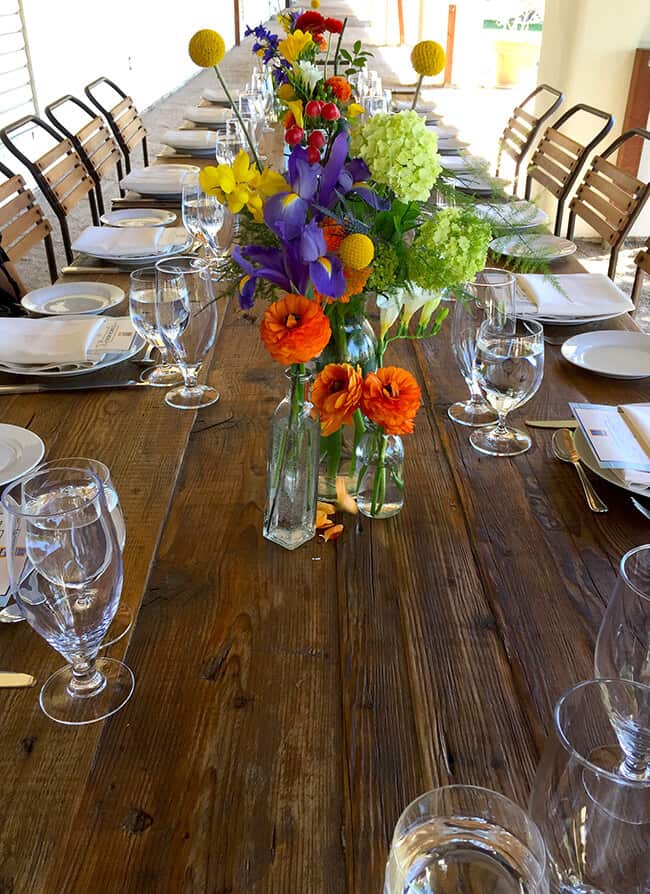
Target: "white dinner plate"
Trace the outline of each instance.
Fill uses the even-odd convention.
[[[41,315],[96,315],[118,305],[124,300],[125,294],[121,288],[100,282],[70,282],[45,287],[26,293],[21,302],[22,306],[30,312]]]
[[[188,233],[186,239],[182,242],[175,243],[168,245],[164,251],[158,251],[152,254],[140,256],[128,255],[114,255],[102,253],[97,251],[89,252],[89,256],[93,257],[122,266],[128,267],[142,265],[149,265],[170,255],[181,254],[192,246],[195,237]]]
[[[614,470],[606,468],[601,468],[596,457],[587,440],[579,428],[575,432],[574,438],[577,451],[581,460],[588,469],[598,476],[622,489],[635,494],[646,496],[650,495],[650,491],[648,488],[635,485],[627,484],[613,472]]]
[[[81,365],[67,364],[64,369],[46,370],[36,369],[32,366],[22,366],[18,364],[9,364],[0,363],[0,372],[15,375],[46,377],[62,377],[93,373],[105,368],[121,363],[134,357],[145,346],[145,341],[137,332],[130,349],[124,352],[106,354],[103,359],[87,365]]]
[[[473,172],[455,172],[450,179],[450,183],[457,189],[476,194],[491,194],[502,189],[511,182],[504,179],[487,177]]]
[[[574,253],[577,248],[576,244],[570,240],[547,234],[522,232],[516,235],[498,237],[491,242],[489,247],[494,252],[509,257],[540,260],[553,260],[565,257]]]
[[[166,226],[172,224],[176,221],[177,217],[175,213],[170,211],[159,209],[125,209],[104,213],[99,220],[106,225],[123,228],[126,227],[139,227]]]
[[[564,342],[560,351],[566,360],[581,368],[606,377],[622,379],[636,379],[650,377],[650,336],[640,332],[613,330],[598,330],[577,335]]]
[[[27,429],[9,424],[1,423],[0,428],[0,485],[4,485],[20,477],[33,469],[40,463],[45,451],[45,447],[41,438]]]
[[[527,229],[545,224],[549,220],[546,212],[526,200],[522,200],[509,203],[496,204],[480,203],[474,205],[473,210],[481,218],[487,220],[495,226],[504,228],[509,227],[519,229]]]

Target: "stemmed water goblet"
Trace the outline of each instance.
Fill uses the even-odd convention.
[[[169,362],[168,349],[158,330],[155,315],[155,268],[149,267],[132,271],[130,275],[129,304],[130,317],[134,328],[148,343],[159,351],[161,358],[161,363],[141,373],[140,379],[155,387],[168,387],[179,384],[183,379],[179,367]]]
[[[122,555],[114,522],[106,500],[104,488],[98,477],[87,469],[68,468],[51,464],[50,468],[33,472],[7,487],[1,497],[5,516],[7,562],[12,595],[32,628],[71,663],[52,675],[40,690],[40,705],[48,717],[63,724],[80,725],[102,720],[119,710],[130,698],[134,687],[133,673],[122,661],[96,657],[118,607],[123,581]]]
[[[448,409],[448,415],[453,421],[467,426],[476,427],[496,422],[497,414],[482,396],[476,369],[478,331],[485,319],[491,319],[497,324],[504,326],[511,320],[510,329],[514,328],[514,308],[515,282],[513,274],[494,268],[486,268],[476,275],[474,281],[455,291],[455,303],[452,315],[451,341],[453,352],[461,373],[470,390],[470,400],[456,402]]]
[[[185,384],[165,394],[165,402],[170,406],[181,409],[197,409],[215,403],[220,397],[219,392],[211,386],[198,384],[198,376],[205,357],[214,343],[217,326],[217,308],[212,286],[210,266],[206,260],[192,256],[181,256],[160,261],[156,265],[156,315],[158,327],[165,342],[175,358],[183,374]]]
[[[539,322],[516,319],[507,316],[501,319],[487,319],[481,324],[477,339],[476,372],[481,391],[487,402],[498,414],[497,426],[475,428],[470,435],[470,442],[479,452],[495,456],[512,456],[525,452],[531,446],[531,439],[526,433],[506,425],[506,418],[509,412],[530,400],[540,387],[543,375],[544,363],[543,327]]]
[[[633,742],[641,731],[650,738],[650,688],[624,680],[603,679],[578,683],[560,698],[554,712],[554,724],[535,778],[529,811],[542,832],[547,850],[552,894],[642,894],[650,889],[650,776],[638,776],[627,767],[630,732],[634,731]]]
[[[522,809],[500,794],[474,786],[453,785],[435,790],[419,797],[406,808],[396,825],[386,870],[384,894],[456,894],[460,892],[494,892],[500,894],[547,894],[545,847],[539,831]]]
[[[225,209],[216,196],[206,193],[201,187],[198,175],[189,173],[183,180],[182,195],[182,217],[185,228],[196,238],[200,239],[208,248],[215,263],[222,260],[225,251],[220,244],[219,238],[225,219]]]

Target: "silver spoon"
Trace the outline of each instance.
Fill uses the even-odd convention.
[[[594,512],[601,513],[609,511],[607,505],[600,499],[588,478],[582,466],[574,441],[572,433],[565,428],[554,432],[552,442],[554,455],[560,460],[571,464],[576,468],[589,508]]]

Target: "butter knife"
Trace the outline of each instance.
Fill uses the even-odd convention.
[[[0,672],[0,688],[21,688],[30,687],[35,684],[35,677],[29,674],[24,673],[4,672]]]
[[[63,267],[61,271],[61,275],[86,275],[108,274],[112,275],[125,273],[125,270],[121,268],[113,266],[103,266],[105,267],[95,266],[72,265]]]
[[[530,427],[537,428],[560,429],[558,428],[577,429],[578,427],[578,422],[574,419],[558,419],[556,420],[525,420],[525,424]]]
[[[63,392],[126,388],[137,387],[149,387],[149,383],[145,381],[135,380],[129,380],[121,382],[105,382],[84,384],[80,383],[70,384],[72,383],[50,384],[30,383],[10,385],[0,385],[0,396],[6,395],[40,393],[53,392]]]

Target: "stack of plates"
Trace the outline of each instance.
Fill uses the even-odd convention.
[[[455,172],[455,176],[450,181],[453,186],[461,191],[467,192],[475,194],[488,195],[498,192],[504,188],[510,181],[470,172]]]
[[[120,265],[129,267],[150,265],[167,256],[184,252],[191,247],[194,238],[182,227],[149,227],[133,228],[87,227],[73,244],[73,249],[84,254]]]
[[[184,110],[184,118],[189,121],[201,125],[220,126],[224,126],[226,121],[232,117],[231,109],[212,106],[197,107],[189,107]]]
[[[104,214],[100,217],[101,222],[109,226],[125,228],[138,227],[150,227],[167,226],[176,222],[177,216],[174,212],[160,209],[139,209],[135,208],[108,212]]]
[[[548,234],[522,232],[514,235],[498,237],[491,242],[489,247],[494,252],[508,257],[550,261],[569,256],[577,250],[575,243],[567,239]]]
[[[125,294],[123,290],[115,286],[98,282],[71,282],[49,286],[29,292],[22,298],[21,305],[31,313],[45,316],[76,315],[93,315],[100,314],[113,307],[117,306],[124,300]]]
[[[207,88],[202,91],[201,98],[208,102],[214,103],[219,105],[230,106],[230,103],[224,93],[215,89]],[[235,102],[239,99],[239,91],[231,91],[232,97]]]
[[[121,182],[122,189],[136,192],[142,195],[153,196],[162,199],[175,199],[181,197],[183,179],[189,174],[198,174],[200,169],[194,165],[172,164],[163,164],[150,167],[133,169]]]
[[[218,135],[215,131],[199,130],[170,130],[165,132],[162,138],[162,142],[168,146],[181,153],[189,154],[200,157],[215,157],[216,145]]]
[[[520,200],[509,203],[497,204],[480,203],[475,205],[473,209],[478,216],[489,222],[496,228],[506,228],[525,229],[539,226],[545,224],[548,220],[548,215],[532,203],[525,200]]]

